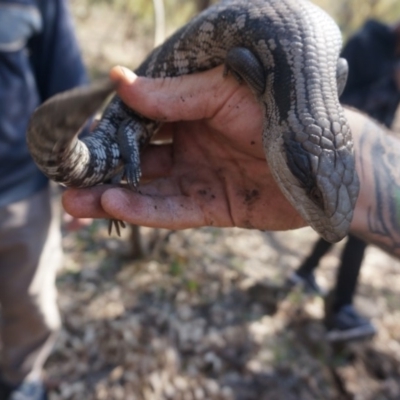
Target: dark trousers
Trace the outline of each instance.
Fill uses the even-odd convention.
[[[51,208],[49,187],[26,199],[0,208],[0,303],[1,307],[0,338],[3,347],[0,368],[1,379],[12,385],[19,385],[23,379],[40,379],[43,366],[53,346],[57,332],[60,326],[60,319],[57,306],[55,280],[57,271],[61,265],[62,258],[61,237],[58,213],[52,213]]]
[[[336,286],[334,290],[334,297],[333,310],[334,312],[345,305],[352,304],[355,291],[356,291],[357,282],[364,254],[367,244],[363,241],[352,235],[349,235],[342,254],[341,263],[338,270]],[[317,267],[321,259],[328,251],[332,247],[332,243],[328,242],[321,238],[315,245],[311,254],[306,259],[296,272],[300,275],[306,275],[313,272]]]

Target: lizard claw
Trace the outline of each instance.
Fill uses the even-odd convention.
[[[134,190],[136,190],[140,180],[141,176],[141,171],[140,166],[138,166],[133,163],[129,164],[127,164],[124,169],[124,176],[127,182],[129,187]]]
[[[116,232],[119,237],[121,236],[121,228],[126,228],[126,224],[121,220],[119,220],[111,219],[110,221],[109,219],[108,230],[108,234],[111,236],[113,229],[114,226],[116,231]]]
[[[111,235],[114,227],[116,232],[119,237],[121,236],[121,228],[125,228],[126,224],[121,220],[114,219],[110,219],[108,223],[108,233],[110,237]],[[120,184],[123,177],[124,172],[123,171],[119,171],[112,179],[111,177],[111,183],[115,185],[119,185]]]

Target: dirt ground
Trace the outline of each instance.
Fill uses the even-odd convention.
[[[308,228],[287,233],[268,233],[235,229],[216,229],[212,228],[174,232],[155,231],[142,228],[144,241],[152,248],[145,260],[133,262],[128,259],[129,248],[125,239],[108,238],[104,222],[99,222],[78,234],[65,234],[66,263],[58,278],[59,302],[64,324],[55,351],[48,364],[48,372],[55,385],[50,399],[184,399],[286,400],[297,399],[358,399],[367,400],[400,399],[400,304],[398,298],[398,288],[400,284],[400,263],[374,247],[368,247],[356,301],[357,307],[378,327],[378,334],[373,340],[335,348],[325,341],[325,331],[322,323],[324,304],[321,298],[305,296],[300,289],[289,289],[285,282],[287,276],[307,253],[317,238],[316,234]],[[319,282],[326,290],[333,284],[342,244],[337,244],[323,260],[317,274]]]
[[[50,399],[103,400],[181,400],[309,400],[385,400],[400,400],[400,394],[400,263],[373,246],[368,247],[361,275],[356,302],[358,309],[373,321],[379,332],[373,340],[334,348],[325,340],[323,299],[306,295],[299,289],[289,289],[285,279],[299,264],[317,239],[317,235],[308,228],[292,232],[272,233],[234,229],[204,229],[170,232],[142,228],[143,241],[148,249],[146,257],[139,261],[129,260],[128,229],[122,239],[107,236],[105,223],[100,221],[79,232],[64,234],[65,264],[58,277],[59,303],[63,321],[63,327],[54,352],[47,364],[48,377],[52,385]],[[78,23],[78,32],[86,59],[94,76],[103,75],[109,66],[118,63],[135,66],[152,47],[152,38],[135,42],[135,27],[126,28],[129,21],[120,16],[118,25],[113,19],[104,19],[104,12],[95,9],[90,15],[91,25]],[[317,273],[318,282],[327,290],[333,286],[342,243],[335,246],[323,260]],[[84,10],[74,7],[75,16],[80,19]]]

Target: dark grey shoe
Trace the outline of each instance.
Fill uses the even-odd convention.
[[[0,400],[7,400],[9,399],[12,392],[15,388],[15,387],[5,382],[0,378]]]
[[[363,317],[356,311],[352,305],[347,305],[342,307],[336,312],[326,317],[325,323],[327,330],[327,340],[331,342],[340,342],[370,338],[376,334],[376,329],[369,320]]]
[[[305,293],[319,296],[323,297],[325,296],[325,292],[318,284],[313,273],[305,274],[300,274],[297,272],[293,272],[287,279],[287,283],[292,286],[301,286]]]

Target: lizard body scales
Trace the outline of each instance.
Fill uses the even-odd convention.
[[[351,133],[338,98],[344,87],[347,75],[347,63],[339,57],[341,45],[341,35],[336,25],[328,15],[307,0],[224,0],[200,14],[152,52],[135,72],[148,77],[172,77],[207,70],[222,64],[236,76],[248,84],[264,109],[263,145],[268,164],[281,190],[306,221],[328,241],[338,241],[348,233],[359,188],[354,159]],[[160,125],[156,122],[145,119],[126,107],[117,96],[111,101],[93,134],[81,140],[76,139],[78,129],[114,88],[108,83],[73,90],[49,100],[35,112],[28,130],[28,144],[32,155],[41,170],[50,178],[67,186],[82,187],[103,183],[122,171],[124,177],[132,187],[140,180],[139,152],[149,141]]]

